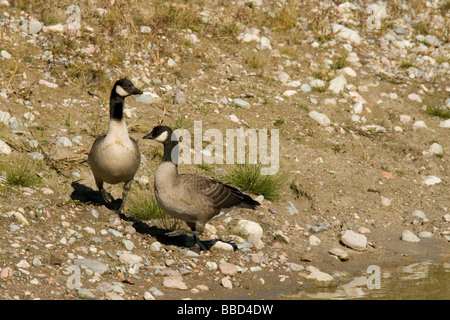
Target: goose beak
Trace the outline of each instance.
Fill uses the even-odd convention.
[[[150,133],[144,136],[143,139],[153,139],[153,136],[151,131]]]
[[[142,95],[143,93],[142,91],[135,87],[134,87],[132,92],[131,93],[131,94],[136,95]]]

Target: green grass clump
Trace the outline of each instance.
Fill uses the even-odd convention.
[[[238,164],[229,172],[224,176],[225,180],[245,192],[249,192],[256,195],[263,195],[265,199],[272,201],[280,198],[280,192],[281,188],[285,182],[285,176],[279,173],[272,175],[261,175],[261,164],[254,165],[248,164]]]
[[[173,218],[165,213],[159,206],[153,194],[150,194],[150,192],[145,190],[141,190],[134,194],[127,200],[127,206],[126,215],[135,219],[142,220],[153,220],[157,226],[170,231],[178,229],[179,224],[179,220]]]
[[[6,184],[24,187],[31,187],[37,185],[41,182],[41,177],[38,176],[38,172],[41,170],[41,166],[40,162],[31,159],[28,155],[22,158],[13,157],[8,163],[2,165],[2,169],[6,174]]]
[[[432,116],[436,116],[445,120],[449,119],[450,117],[450,110],[445,110],[442,108],[435,106],[437,107],[429,107],[423,112],[425,113]]]

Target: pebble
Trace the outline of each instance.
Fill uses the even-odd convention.
[[[434,236],[432,232],[424,231],[423,231],[419,233],[419,238],[432,238]]]
[[[79,298],[87,300],[94,300],[95,298],[95,297],[94,293],[90,290],[85,288],[82,288],[78,290],[78,294],[77,292]]]
[[[446,128],[450,128],[450,119],[446,119],[448,120],[441,121],[439,125],[439,127]]]
[[[100,273],[98,274],[102,275],[107,271],[109,270],[109,266],[99,261],[91,259],[75,259],[74,258],[73,263],[78,266],[83,266],[95,273]]]
[[[219,264],[219,268],[221,272],[225,275],[229,275],[231,276],[235,275],[238,271],[237,267],[233,264],[225,262],[223,262]]]
[[[437,184],[442,182],[442,181],[439,177],[435,176],[428,176],[424,179],[423,183],[426,185],[432,185]]]
[[[11,153],[12,151],[9,145],[7,144],[2,140],[0,140],[0,153],[3,154],[7,155]]]
[[[425,122],[420,120],[418,121],[416,121],[413,125],[413,129],[415,130],[420,129],[427,128],[427,126]]]
[[[28,34],[33,35],[31,34],[36,34],[40,32],[42,28],[42,23],[36,20],[30,20],[28,24]]]
[[[335,279],[330,275],[312,266],[307,266],[306,270],[311,273],[305,278],[315,284],[318,287],[331,287],[336,286],[337,283]]]
[[[331,248],[328,252],[332,255],[333,255],[337,257],[342,261],[347,261],[349,259],[349,255],[348,254],[345,250],[338,248]]]
[[[331,120],[324,114],[320,113],[316,111],[312,111],[308,113],[308,115],[309,117],[319,123],[320,125],[324,126],[328,126],[331,124]]]
[[[300,85],[300,90],[305,93],[308,93],[312,91],[312,89],[310,85],[306,83]]]
[[[219,241],[217,241],[210,249],[211,251],[215,251],[217,250],[222,251],[226,251],[233,252],[234,251],[234,247],[230,244],[225,242]]]
[[[344,75],[342,74],[337,77],[331,80],[329,85],[328,90],[332,91],[337,94],[338,93],[340,93],[344,88],[347,83],[347,81]]]
[[[221,279],[221,283],[224,288],[228,289],[232,289],[233,287],[231,280],[230,281],[229,277],[225,277]]]
[[[154,252],[159,252],[161,250],[162,246],[162,244],[160,242],[156,241],[154,242],[150,245],[150,250]]]
[[[351,248],[358,251],[362,251],[366,250],[367,240],[366,236],[363,235],[351,230],[346,230],[341,237],[341,239],[342,243]]]
[[[137,102],[149,104],[153,104],[155,102],[153,97],[151,93],[149,92],[144,92],[143,94],[136,97],[135,100]]]
[[[419,210],[414,210],[412,213],[412,217],[422,219],[420,220],[426,219],[426,215],[423,211]]]
[[[114,229],[108,229],[108,233],[116,237],[121,237],[119,238],[123,237],[123,234],[120,232]]]
[[[179,277],[170,276],[168,277],[164,277],[163,280],[163,286],[167,288],[169,288],[181,290],[186,290],[188,289],[186,285]]]
[[[134,243],[132,241],[128,240],[124,240],[122,241],[125,247],[128,251],[131,251],[134,247]]]
[[[420,238],[415,235],[415,234],[408,230],[404,230],[402,233],[401,238],[403,241],[412,242],[419,242],[420,240]]]
[[[257,223],[249,220],[242,219],[238,221],[238,222],[236,230],[242,232],[245,236],[254,235],[259,238],[262,238],[263,234],[263,230],[261,226]]]
[[[309,244],[313,246],[317,246],[321,244],[321,240],[316,236],[315,235],[311,235],[309,238]]]
[[[434,143],[430,146],[429,151],[430,153],[436,155],[442,155],[443,153],[443,148],[440,144],[436,143]]]
[[[12,57],[10,53],[9,54],[6,50],[2,50],[0,53],[3,58],[6,59],[11,59],[11,57]]]
[[[357,31],[351,29],[339,24],[333,22],[332,26],[332,30],[335,35],[340,38],[354,44],[360,44],[361,42],[361,38],[358,33]]]
[[[246,101],[240,98],[236,98],[232,100],[232,105],[238,107],[246,109],[250,109],[250,104]]]

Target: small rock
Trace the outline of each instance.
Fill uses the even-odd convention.
[[[440,41],[439,40],[436,36],[432,35],[426,35],[424,41],[425,43],[431,46],[436,46],[436,47],[440,45]]]
[[[405,124],[411,121],[412,117],[411,119],[411,116],[407,115],[400,115],[399,118],[400,122],[404,123]]]
[[[424,212],[420,210],[414,210],[412,214],[412,217],[417,218],[422,220],[426,218],[426,216]]]
[[[99,217],[99,212],[95,209],[91,209],[90,213],[94,218],[98,219]]]
[[[403,241],[412,242],[419,242],[420,240],[420,238],[415,235],[415,234],[408,230],[404,230],[402,234],[401,238]]]
[[[93,294],[91,290],[84,288],[82,288],[78,290],[78,297],[82,299],[90,300],[94,300],[95,298],[94,292]]]
[[[438,155],[442,155],[443,153],[443,148],[440,144],[436,143],[434,143],[430,146],[429,151],[432,154]]]
[[[275,239],[285,243],[290,243],[289,237],[284,234],[281,230],[277,230],[274,235],[274,237]]]
[[[441,121],[439,125],[439,127],[448,128],[450,128],[450,119],[446,119],[448,120]]]
[[[144,294],[144,299],[147,300],[156,300],[154,296],[149,292],[146,291]]]
[[[153,104],[154,103],[154,99],[151,93],[149,92],[145,92],[141,95],[136,97],[135,100],[137,102],[149,104]]]
[[[162,244],[160,242],[156,241],[154,242],[150,245],[150,250],[154,252],[159,252],[161,250],[162,246]]]
[[[252,234],[258,237],[258,238],[262,238],[263,234],[263,230],[261,226],[257,223],[249,220],[242,219],[238,222],[237,226],[237,230],[242,232],[247,236],[252,235]]]
[[[413,125],[413,129],[415,130],[423,128],[427,128],[427,126],[424,121],[418,120],[420,121],[416,121]]]
[[[60,146],[67,147],[72,147],[72,142],[69,138],[62,136],[58,136],[57,138],[56,136],[57,143],[57,145],[59,141]]]
[[[305,93],[308,93],[312,91],[312,89],[310,85],[306,83],[300,85],[300,90]]]
[[[124,240],[122,241],[125,247],[128,251],[131,251],[134,247],[134,243],[132,241],[128,240]]]
[[[221,283],[224,288],[228,289],[232,289],[233,287],[231,280],[230,281],[229,277],[224,277],[223,279],[222,277]]]
[[[433,237],[433,233],[431,232],[425,231],[423,231],[419,233],[419,238],[431,238]]]
[[[349,259],[349,255],[348,254],[345,250],[338,248],[333,248],[329,250],[329,252],[330,254],[335,256],[339,258],[342,261],[347,261]]]
[[[433,185],[439,183],[443,182],[442,181],[439,177],[435,176],[428,176],[424,179],[423,183],[427,185]]]
[[[316,236],[315,235],[311,235],[309,238],[309,241],[310,245],[315,246],[317,246],[321,244],[321,240]]]
[[[72,261],[74,262],[73,263],[78,266],[83,266],[95,273],[96,272],[102,275],[107,271],[109,270],[109,266],[99,261],[91,259],[76,259]]]
[[[163,286],[169,288],[181,290],[187,290],[187,286],[186,285],[179,277],[170,276],[168,277],[164,277],[163,282]]]
[[[11,59],[12,55],[11,57],[11,54],[4,50],[3,49],[0,53],[3,58],[6,59]]]
[[[164,293],[160,291],[160,290],[155,287],[153,287],[149,289],[150,293],[155,296],[157,297],[161,297],[164,296]]]
[[[408,97],[410,100],[415,101],[420,103],[422,102],[422,98],[417,94],[413,93],[411,94],[409,94]]]
[[[0,152],[1,154],[5,154],[7,155],[11,153],[12,151],[9,145],[4,142],[5,141],[0,140]]]
[[[306,270],[310,272],[310,274],[305,278],[308,280],[314,283],[316,286],[321,287],[332,287],[336,285],[337,283],[335,279],[330,275],[324,272],[322,272],[318,269],[312,266],[307,267]]]
[[[232,276],[236,274],[238,270],[236,266],[233,264],[225,262],[223,262],[219,264],[219,268],[220,270],[223,274]]]
[[[114,236],[117,237],[118,237],[122,238],[123,236],[124,235],[120,232],[114,229],[108,229],[108,233],[109,233]]]
[[[286,264],[289,268],[290,269],[295,272],[300,272],[304,270],[305,268],[301,265],[294,263],[287,262]]]
[[[361,43],[361,39],[357,31],[348,28],[342,25],[333,22],[332,26],[332,30],[335,35],[340,38],[347,41],[355,44],[359,44]]]
[[[31,266],[30,263],[29,263],[24,259],[22,260],[18,263],[15,265],[20,268],[24,268],[26,269],[30,267]]]
[[[180,90],[176,90],[175,93],[173,100],[173,103],[177,105],[182,105],[186,104],[186,97],[183,91]]]
[[[250,104],[246,101],[242,99],[238,98],[236,98],[232,100],[232,105],[235,106],[246,109],[250,109]]]
[[[347,83],[347,81],[344,75],[342,74],[331,80],[328,89],[330,90],[337,94],[338,93],[342,91]]]
[[[13,271],[11,267],[6,267],[2,269],[0,273],[0,277],[4,279],[7,278],[9,278],[13,276]]]
[[[316,111],[312,111],[308,113],[308,115],[309,117],[319,123],[320,125],[324,126],[328,126],[331,124],[331,120],[324,114],[320,113]]]
[[[346,230],[342,236],[341,235],[341,239],[342,243],[351,248],[358,251],[362,251],[366,250],[367,240],[366,236],[359,234],[354,231],[350,230]]]
[[[255,248],[259,250],[263,248],[264,248],[265,245],[263,241],[255,234],[250,234],[247,239],[249,243],[255,247]],[[239,249],[239,244],[238,247]]]
[[[234,251],[234,247],[230,244],[225,242],[219,241],[218,241],[209,249],[212,251],[218,250],[221,251],[227,251],[232,252]]]
[[[40,32],[42,28],[42,23],[36,20],[31,20],[28,24],[28,34],[36,34]]]

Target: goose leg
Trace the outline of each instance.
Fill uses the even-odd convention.
[[[122,201],[121,205],[119,209],[119,212],[122,212],[125,206],[125,202],[129,191],[131,187],[132,181],[131,179],[130,181],[126,182],[124,186],[124,189],[122,195]]]
[[[165,235],[172,237],[175,236],[186,235],[190,234],[195,236],[200,234],[199,232],[195,231],[193,231],[185,229],[181,229],[177,230],[165,233]]]
[[[108,203],[112,202],[113,199],[112,198],[108,193],[103,187],[103,181],[101,180],[95,179],[95,180],[97,187],[99,190],[103,199],[106,203]]]

